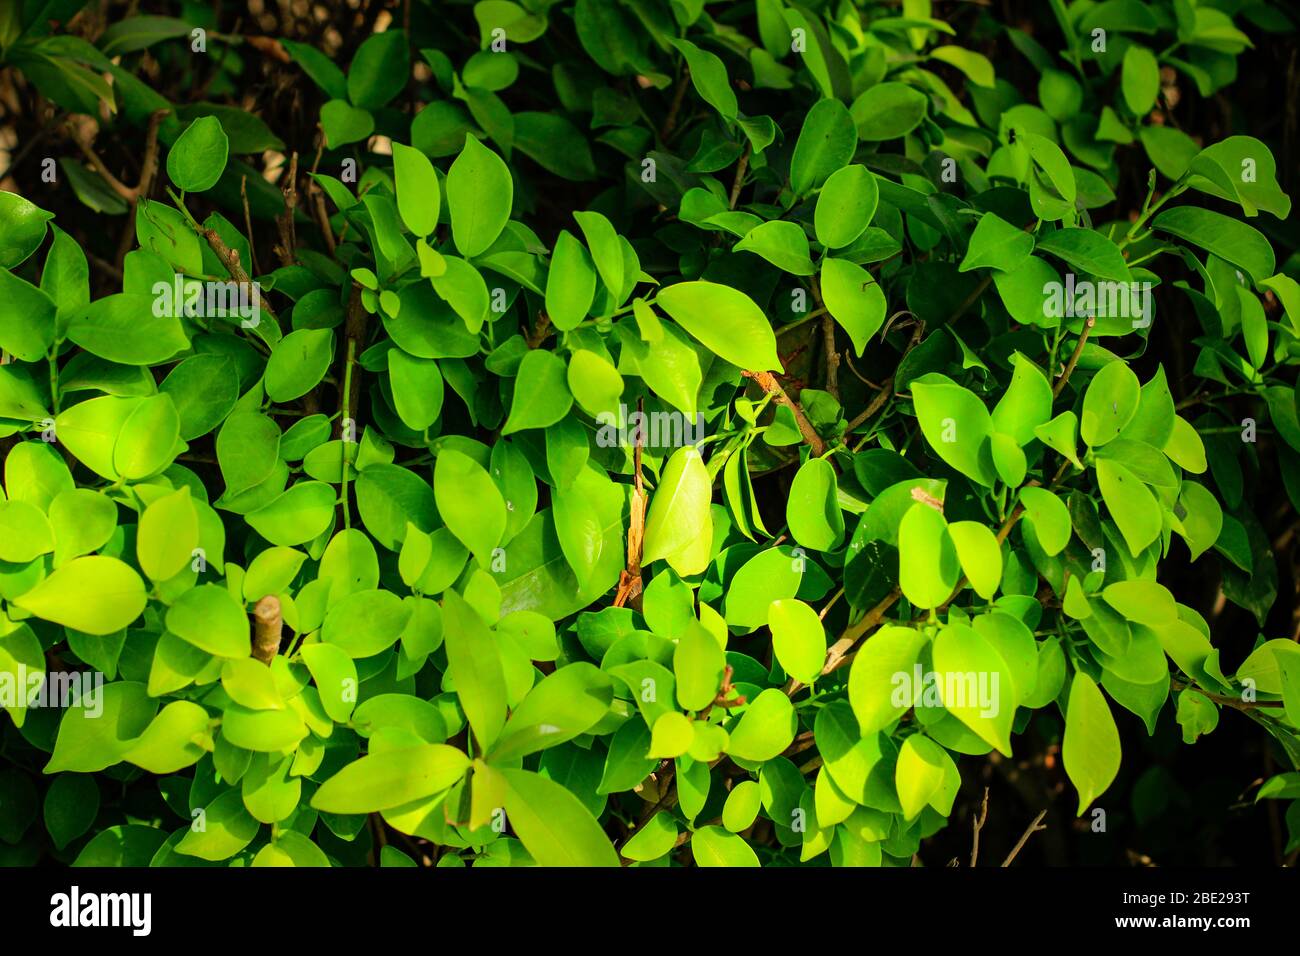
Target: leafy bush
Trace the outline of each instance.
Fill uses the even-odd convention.
[[[1275,257],[1292,209],[1267,144],[1238,130],[1205,144],[1178,128],[1177,102],[1231,94],[1243,53],[1292,25],[1270,2],[1051,2],[1010,23],[975,5],[929,3],[482,0],[471,7],[416,3],[404,28],[396,8],[346,56],[285,35],[241,37],[195,3],[103,24],[71,2],[7,4],[0,32],[7,74],[66,153],[41,165],[46,192],[0,192],[0,433],[5,453],[0,515],[0,675],[9,689],[0,780],[4,860],[133,865],[485,864],[907,865],[944,826],[983,758],[1047,742],[1075,790],[1068,808],[1098,830],[1123,757],[1142,744],[1116,720],[1131,711],[1151,734],[1173,714],[1188,745],[1226,720],[1263,726],[1291,772],[1300,758],[1300,650],[1271,616],[1279,579],[1257,495],[1283,476],[1288,523],[1300,498],[1295,368],[1300,356],[1300,261]],[[1204,614],[1206,587],[1250,613],[1246,649],[1229,668]],[[250,112],[258,62],[298,98],[282,129]],[[1268,780],[1258,796],[1288,799],[1292,846],[1300,836],[1300,773]]]

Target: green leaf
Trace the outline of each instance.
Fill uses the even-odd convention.
[[[799,224],[783,220],[774,220],[757,225],[751,230],[733,247],[734,251],[744,251],[756,254],[786,272],[796,275],[811,275],[816,270],[810,258],[808,238]]]
[[[1022,447],[1034,439],[1037,427],[1046,424],[1051,416],[1053,398],[1051,387],[1042,371],[1032,362],[1017,351],[1012,356],[1013,372],[1010,384],[992,413],[992,425],[995,430],[1009,435]]]
[[[853,102],[850,111],[860,139],[870,142],[892,140],[902,137],[917,127],[926,116],[928,101],[925,95],[912,87],[898,82],[883,82],[870,87]]]
[[[55,777],[46,792],[43,807],[43,817],[46,828],[55,846],[61,849],[88,831],[94,823],[100,807],[100,791],[94,777],[87,774],[66,773]]]
[[[1035,538],[1048,556],[1054,556],[1060,553],[1069,542],[1072,530],[1069,511],[1064,502],[1049,490],[1037,487],[1026,486],[1020,490],[1020,502],[1025,512],[1025,519],[1034,530]]]
[[[660,291],[656,303],[691,335],[711,351],[737,367],[748,370],[783,370],[776,352],[776,341],[772,328],[763,312],[745,293],[730,287],[707,281],[689,281],[675,284]]]
[[[225,169],[229,150],[229,141],[219,119],[214,116],[204,116],[193,121],[173,144],[167,156],[166,166],[169,178],[182,192],[204,192],[216,185]]]
[[[434,491],[439,513],[449,529],[475,556],[483,568],[491,564],[493,551],[502,540],[507,524],[507,505],[496,485],[488,474],[477,462],[455,449],[446,448],[437,456],[434,473]]]
[[[832,97],[818,100],[808,112],[796,143],[790,166],[790,183],[793,193],[801,196],[822,185],[831,175],[851,162],[857,145],[857,136],[853,117],[840,101]]]
[[[905,819],[911,820],[918,816],[922,810],[936,800],[941,800],[945,781],[957,772],[952,760],[943,748],[922,734],[915,734],[905,739],[901,747],[895,772],[896,786]]]
[[[493,745],[505,724],[506,688],[500,655],[496,650],[492,636],[479,614],[456,591],[447,591],[443,599],[444,639],[450,672],[460,702],[480,747],[486,749]]]
[[[56,303],[44,291],[5,270],[0,270],[0,348],[27,362],[42,361],[56,337]]]
[[[727,122],[735,122],[738,108],[736,96],[730,85],[727,68],[718,56],[699,48],[689,41],[682,39],[675,39],[670,41],[686,60],[692,84],[703,99],[717,111]]]
[[[227,418],[216,438],[216,452],[219,466],[226,485],[226,496],[233,496],[254,488],[272,475],[279,464],[280,431],[274,421],[267,416],[254,412],[237,411]]]
[[[250,622],[243,608],[224,587],[212,584],[204,584],[185,592],[167,611],[166,620],[168,631],[210,654],[221,657],[238,658],[248,657],[250,653]]]
[[[354,54],[347,75],[347,87],[348,97],[354,105],[372,111],[385,106],[406,86],[410,71],[407,34],[402,29],[391,29],[367,37]]]
[[[686,711],[700,711],[707,707],[716,697],[720,688],[726,663],[723,649],[709,631],[692,618],[681,632],[673,654],[673,667],[677,702]]]
[[[571,354],[567,374],[567,383],[570,391],[581,408],[599,419],[603,414],[617,415],[619,400],[625,390],[625,381],[614,365],[598,353],[584,349],[577,349]]]
[[[1255,217],[1260,209],[1264,209],[1285,220],[1291,212],[1291,199],[1279,187],[1276,176],[1276,163],[1267,146],[1259,140],[1249,136],[1231,136],[1196,153],[1186,167],[1192,174],[1188,180],[1188,185],[1208,194],[1240,203],[1246,216]]]
[[[172,578],[190,564],[193,550],[200,544],[198,518],[188,486],[157,499],[146,508],[139,521],[136,544],[138,560],[141,568],[153,581],[160,582]]]
[[[395,409],[404,424],[416,431],[427,429],[437,420],[442,411],[444,398],[444,382],[436,361],[432,359],[412,357],[397,347],[388,352],[388,371]]]
[[[1083,673],[1075,672],[1070,689],[1062,751],[1062,758],[1067,773],[1079,793],[1078,817],[1082,815],[1095,799],[1109,787],[1119,770],[1121,758],[1120,738],[1113,717],[1103,695],[1094,682]]]
[[[818,197],[814,213],[814,228],[816,237],[828,250],[851,245],[867,229],[877,209],[879,192],[875,176],[864,166],[856,164],[839,168],[827,178]]]
[[[563,743],[588,731],[608,714],[613,695],[613,683],[605,673],[593,665],[582,662],[574,662],[557,670],[538,683],[512,712],[490,754],[493,763],[503,764],[522,756]]]
[[[639,827],[620,849],[620,855],[629,860],[644,862],[659,859],[675,847],[679,832],[670,812],[660,811]]]
[[[916,415],[927,443],[949,465],[981,485],[992,487],[995,479],[989,441],[993,426],[989,412],[982,401],[968,389],[950,382],[915,380],[911,386]]]
[[[337,496],[335,490],[327,483],[320,481],[299,481],[264,506],[246,515],[247,522],[256,531],[273,544],[286,547],[301,545],[313,540],[332,527]]]
[[[929,57],[945,62],[961,71],[976,85],[991,88],[995,86],[994,67],[990,60],[982,54],[951,44],[934,47],[929,53]]]
[[[612,298],[621,304],[624,288],[624,256],[621,242],[612,224],[603,214],[595,211],[575,211],[573,214],[582,231],[597,271]]]
[[[950,623],[940,631],[933,645],[932,657],[936,683],[945,709],[981,739],[1007,756],[1011,756],[1011,732],[1016,706],[1013,675],[998,650],[968,624]]]
[[[55,544],[52,528],[45,514],[37,507],[27,502],[16,500],[6,502],[0,500],[0,560],[16,563],[26,563],[54,550]]]
[[[827,651],[826,636],[821,620],[813,609],[802,601],[791,599],[773,600],[768,609],[768,623],[773,635],[773,651],[783,670],[791,677],[804,684],[812,684],[820,675]]]
[[[350,763],[322,783],[311,800],[312,807],[323,812],[344,814],[378,812],[432,796],[449,788],[464,777],[470,766],[470,760],[463,752],[443,744],[427,744],[370,754]]]
[[[204,708],[190,701],[177,700],[167,704],[153,720],[134,744],[122,754],[123,759],[154,774],[170,774],[196,763],[211,747],[211,719]]]
[[[1202,248],[1240,267],[1257,286],[1276,272],[1276,259],[1271,245],[1266,237],[1253,227],[1217,212],[1192,206],[1180,206],[1160,212],[1152,222],[1152,228],[1168,233]]]
[[[565,331],[572,329],[587,317],[595,296],[597,276],[592,259],[583,243],[566,230],[562,230],[556,240],[547,277],[545,292],[546,310],[556,328]]]
[[[579,799],[561,785],[532,772],[514,769],[501,769],[508,786],[505,792],[505,810],[512,829],[538,864],[542,866],[618,866],[618,857],[599,824]]]
[[[159,386],[159,391],[170,397],[178,415],[180,439],[187,442],[209,433],[226,419],[234,409],[239,396],[239,380],[236,365],[229,357],[216,354],[201,354],[185,359],[176,365]]]
[[[1093,230],[1077,227],[1064,227],[1039,238],[1036,251],[1049,253],[1061,259],[1077,271],[1115,282],[1129,282],[1130,278],[1127,264],[1119,247],[1108,238]]]
[[[15,604],[37,617],[89,634],[102,635],[114,633],[135,621],[146,606],[146,592],[140,576],[126,564],[113,557],[93,555],[75,558],[56,570],[33,588],[14,600]]]
[[[1044,173],[1060,197],[1071,207],[1075,204],[1078,188],[1075,174],[1064,153],[1051,139],[1027,131],[1021,133],[1021,139],[1026,147],[1034,164]],[[1031,195],[1035,187],[1031,186]]]
[[[445,180],[453,241],[460,254],[470,259],[484,252],[496,241],[509,219],[513,200],[513,182],[509,169],[500,157],[471,136],[466,135],[463,151],[452,164]]]
[[[967,252],[959,268],[961,272],[971,271],[977,268],[990,267],[1010,273],[1024,264],[1034,249],[1034,240],[1032,235],[1011,225],[992,212],[987,212],[980,219],[970,239]]]
[[[693,859],[698,867],[759,867],[760,863],[753,850],[740,835],[718,826],[705,826],[692,833],[691,846]]]
[[[731,755],[744,760],[759,762],[770,760],[782,752],[794,738],[797,721],[792,703],[784,692],[774,687],[763,691],[747,705],[739,720],[730,730],[730,740],[726,751]]]
[[[514,129],[513,147],[528,156],[550,173],[573,182],[582,182],[595,179],[597,173],[588,141],[579,128],[563,116],[554,113],[535,111],[521,111],[513,114]],[[492,59],[500,59],[494,53]]]
[[[839,506],[837,481],[834,467],[825,459],[811,458],[800,467],[791,485],[786,505],[786,516],[791,535],[797,543],[807,548],[820,551],[830,551],[838,548],[844,536],[844,518]]]
[[[358,677],[354,662],[343,649],[333,644],[317,643],[304,645],[301,650],[303,660],[311,674],[319,693],[321,704],[328,716],[336,722],[345,723],[350,719],[356,702]]]
[[[1131,471],[1118,461],[1103,458],[1096,462],[1097,480],[1102,497],[1134,557],[1159,538],[1162,526],[1161,509],[1153,495]]]
[[[99,357],[123,364],[136,366],[162,363],[190,346],[179,319],[173,316],[156,314],[154,298],[134,293],[122,293],[95,300],[83,313],[73,316],[66,334],[71,341]]]
[[[383,652],[395,643],[410,619],[413,607],[404,603],[399,596],[389,591],[378,589],[369,589],[350,594],[331,607],[325,616],[321,634],[321,640],[338,647],[351,657],[357,659],[372,657]]]
[[[665,559],[683,577],[700,573],[707,566],[712,535],[711,501],[712,483],[699,451],[692,445],[676,450],[664,467],[660,482],[650,502],[645,529],[642,563],[647,565],[656,560]]]
[[[374,132],[374,120],[371,114],[366,110],[355,107],[341,99],[335,98],[322,105],[320,112],[320,123],[325,135],[327,145],[333,150],[368,138]]]
[[[144,684],[130,681],[117,681],[83,695],[64,711],[51,757],[43,769],[46,774],[67,771],[86,773],[98,772],[120,762],[126,752],[143,732],[157,711],[157,701],[149,697]]]
[[[46,234],[48,221],[54,218],[53,214],[41,209],[23,197],[9,191],[0,191],[0,269],[8,270],[16,267],[29,257],[43,242]]]
[[[1105,365],[1091,380],[1085,393],[1080,424],[1080,435],[1089,447],[1099,447],[1116,438],[1138,410],[1140,395],[1138,379],[1125,361],[1115,360]]]
[[[861,357],[869,340],[882,326],[888,308],[882,287],[867,270],[848,260],[826,256],[821,261],[821,291],[827,310],[849,335],[856,353]]]
[[[438,223],[441,203],[441,188],[433,167],[428,158],[418,150],[394,141],[392,145],[398,209],[404,224],[417,236],[427,236],[435,230]]]
[[[655,760],[676,758],[687,752],[694,738],[694,724],[689,717],[676,711],[668,711],[663,713],[654,721],[647,755]]]
[[[977,521],[957,521],[949,524],[947,529],[963,573],[972,587],[981,598],[990,599],[995,594],[1002,579],[1003,561],[1000,546],[995,535],[988,527]]]
[[[246,810],[239,790],[231,789],[220,794],[203,808],[203,827],[191,826],[174,848],[177,853],[211,861],[226,860],[243,850],[256,836],[260,828],[259,823]]]
[[[935,608],[948,599],[957,583],[960,573],[959,561],[943,515],[928,504],[917,501],[903,515],[898,534],[899,562],[899,587],[908,600],[921,608]]]
[[[555,353],[542,349],[532,349],[527,352],[519,366],[509,415],[502,429],[502,435],[508,435],[520,430],[532,428],[545,428],[563,419],[572,406],[573,398],[567,385],[568,371],[563,361]]]
[[[1159,66],[1154,53],[1148,48],[1139,44],[1130,44],[1125,52],[1122,60],[1121,90],[1126,104],[1131,112],[1141,118],[1153,107],[1160,88]]]
[[[848,699],[864,737],[886,729],[916,703],[916,698],[899,692],[898,675],[903,675],[910,681],[913,668],[926,641],[926,636],[916,629],[885,624],[861,646],[852,663],[848,686]],[[914,691],[919,694],[921,687],[915,687]]]

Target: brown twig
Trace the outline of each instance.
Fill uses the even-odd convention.
[[[684,67],[673,96],[669,111],[660,132],[660,140],[666,144],[676,125],[679,112],[684,99],[685,92],[689,84],[689,69]]]
[[[252,657],[269,666],[279,652],[283,629],[283,620],[281,602],[276,595],[266,595],[256,603],[253,613],[253,622]]]
[[[1278,701],[1246,701],[1236,698],[1212,693],[1192,684],[1176,678],[1171,678],[1171,688],[1175,690],[1195,692],[1218,704],[1243,711],[1265,708],[1284,708],[1284,702]]]
[[[277,224],[280,240],[275,249],[282,265],[287,266],[296,264],[296,240],[295,217],[298,196],[297,189],[298,154],[295,150],[291,155],[286,179],[282,186],[284,201],[284,210],[277,218]]]
[[[1044,809],[1037,815],[1028,828],[1022,835],[1017,843],[1000,866],[1004,867],[1008,867],[1033,834],[1033,833],[1046,830],[1047,827],[1040,825],[1042,820],[1048,811]]]
[[[170,109],[158,109],[150,117],[143,160],[137,186],[127,186],[111,172],[95,150],[88,137],[74,125],[71,129],[73,139],[93,168],[118,195],[133,206],[150,191],[158,168],[158,133],[161,122],[170,113]]]
[[[989,788],[985,786],[979,815],[972,814],[973,836],[969,866],[973,868],[976,866],[978,857],[980,832],[987,818],[989,793]]]
[[[817,432],[799,404],[791,399],[770,372],[745,370],[741,374],[756,381],[763,390],[773,395],[778,403],[784,405],[792,411],[801,434],[810,447],[815,457],[819,457],[825,452],[825,442]]]
[[[1053,398],[1058,397],[1064,388],[1079,361],[1082,352],[1091,331],[1095,324],[1095,317],[1088,317],[1078,340],[1065,368],[1053,388]]]
[[[209,227],[198,227],[197,231],[205,240],[234,280],[242,286],[251,287],[255,284],[242,265],[238,250],[229,247],[215,230]],[[279,324],[278,317],[270,305],[258,295],[259,308],[275,323]]]
[[[287,64],[292,63],[292,58],[278,39],[267,36],[243,36],[244,43],[280,63]]]
[[[639,427],[636,431],[636,442],[634,448],[634,487],[630,504],[626,567],[621,573],[613,605],[618,608],[630,604],[638,613],[642,607],[642,562],[646,504],[642,467],[643,432]],[[638,399],[638,412],[642,411],[643,401]]]
[[[252,229],[250,209],[246,190],[247,176],[241,176],[241,197],[245,221],[246,235],[249,243],[251,263],[255,274],[262,274],[257,258],[253,229]]]
[[[537,349],[549,335],[551,327],[551,321],[548,315],[544,312],[539,312],[536,322],[533,329],[528,335],[526,339],[526,343],[529,349]]]
[[[733,210],[737,207],[739,195],[749,163],[751,148],[751,144],[747,142],[737,164],[737,168],[730,193],[729,208]]]
[[[879,624],[885,613],[897,602],[902,592],[896,588],[864,615],[862,619],[846,628],[837,641],[828,649],[821,673],[823,676],[838,668],[846,660],[846,656],[856,643]],[[790,697],[805,685],[791,678],[783,690]]]

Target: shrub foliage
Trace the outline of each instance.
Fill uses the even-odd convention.
[[[1255,43],[1291,33],[1273,3],[1055,0],[1012,24],[975,5],[764,0],[480,0],[471,6],[415,2],[342,56],[307,42],[223,33],[195,3],[99,24],[76,18],[81,2],[5,4],[0,61],[71,146],[41,180],[84,206],[55,218],[36,190],[0,193],[0,448],[0,675],[8,687],[0,793],[5,859],[128,865],[494,864],[905,865],[950,818],[965,768],[1033,733],[1057,741],[1075,812],[1095,819],[1129,749],[1115,718],[1123,709],[1152,731],[1168,707],[1190,745],[1224,719],[1262,724],[1286,769],[1300,760],[1300,650],[1287,634],[1265,632],[1278,576],[1252,488],[1278,474],[1300,501],[1295,369],[1300,353],[1300,269],[1274,250],[1290,208],[1267,143],[1242,131],[1202,144],[1176,126],[1175,98],[1226,95]],[[1261,629],[1245,662],[1227,668],[1196,596],[1160,583],[1169,561],[1196,562]],[[296,84],[314,140],[269,127],[239,94],[263,58]],[[1028,63],[1037,88],[1012,85],[983,50]],[[1261,797],[1300,797],[1298,773],[1268,780]],[[197,93],[176,103],[156,90],[169,72]],[[110,136],[130,145],[136,169],[99,148]],[[123,230],[118,256],[95,235]],[[1172,327],[1175,348],[1146,353]]]

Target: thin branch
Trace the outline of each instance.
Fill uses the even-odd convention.
[[[298,196],[297,189],[298,154],[295,150],[291,155],[286,179],[282,186],[284,201],[284,210],[277,218],[277,224],[280,240],[275,250],[283,266],[296,264],[296,242],[295,217]]]
[[[307,188],[308,194],[316,221],[324,239],[330,256],[336,255],[337,244],[330,223],[323,190],[314,178],[322,154],[324,143],[324,134],[318,128],[318,147]]]
[[[970,867],[974,868],[977,863],[979,848],[979,839],[981,830],[987,818],[989,791],[987,786],[984,790],[980,811],[978,815],[972,814],[973,835],[970,859]]]
[[[815,457],[819,457],[825,452],[825,442],[817,432],[799,404],[791,399],[770,372],[744,370],[741,375],[754,380],[767,392],[773,395],[778,403],[784,405],[792,411],[801,434],[810,447]]]
[[[675,90],[668,114],[660,132],[660,140],[666,144],[676,125],[679,112],[684,99],[685,92],[689,84],[689,68],[684,68]]]
[[[1040,825],[1042,820],[1048,811],[1044,808],[1035,818],[1028,828],[1022,835],[1017,843],[1000,866],[1004,867],[1008,867],[1033,834],[1040,831],[1045,831],[1048,827]]]
[[[1053,388],[1053,397],[1055,398],[1059,396],[1077,365],[1090,333],[1095,324],[1095,317],[1088,317],[1086,321],[1082,332],[1063,372]]]
[[[739,195],[749,163],[751,148],[751,144],[747,142],[737,164],[737,168],[730,193],[729,208],[733,210],[737,207]]]
[[[828,649],[821,673],[822,677],[841,666],[849,652],[860,639],[864,637],[880,623],[886,612],[897,602],[902,592],[896,587],[857,622],[849,626],[835,643]],[[791,678],[783,690],[790,697],[805,685]]]
[[[627,560],[625,569],[621,572],[613,606],[622,607],[630,604],[635,610],[640,611],[642,606],[642,562],[646,504],[642,467],[643,431],[638,427],[635,432],[634,459],[634,487],[630,505],[630,514],[627,544]],[[643,401],[638,398],[638,412],[643,414]]]
[[[252,229],[250,209],[246,188],[247,182],[247,176],[241,176],[241,197],[245,221],[246,233],[249,245],[253,269],[255,274],[262,274],[258,261],[255,246],[254,234]]]
[[[1172,690],[1191,691],[1201,695],[1215,703],[1243,711],[1247,711],[1264,708],[1284,708],[1284,702],[1278,701],[1245,701],[1237,698],[1211,693],[1195,685],[1173,677],[1171,681]]]

